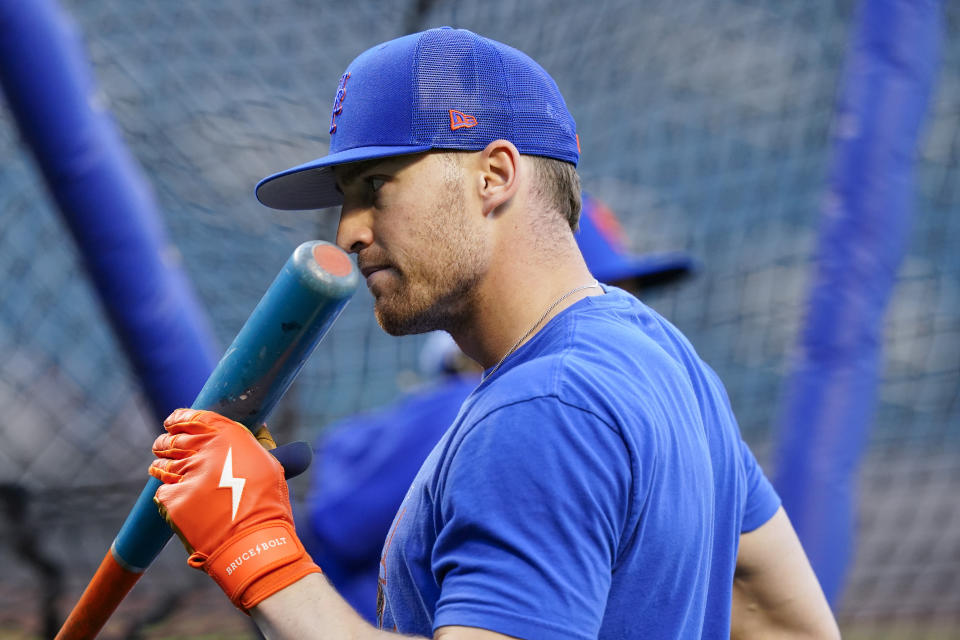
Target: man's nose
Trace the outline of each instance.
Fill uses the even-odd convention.
[[[342,209],[335,243],[346,252],[356,253],[373,243],[372,216],[370,209],[355,206],[351,206],[345,203]]]

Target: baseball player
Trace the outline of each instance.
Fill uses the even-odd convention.
[[[282,469],[245,428],[212,412],[178,409],[165,422],[167,433],[156,440],[151,473],[162,481],[155,500],[190,552],[189,564],[204,569],[270,638],[372,638],[391,632],[452,640],[507,638],[617,638],[838,637],[835,620],[775,493],[741,438],[722,384],[679,331],[633,296],[594,279],[572,236],[580,212],[579,145],[575,125],[553,79],[524,53],[464,30],[440,28],[399,38],[369,49],[352,62],[340,79],[330,123],[330,154],[264,179],[256,195],[265,205],[288,210],[342,205],[336,243],[356,255],[382,328],[394,335],[445,329],[467,355],[485,368],[480,382],[416,475],[384,540],[378,590],[378,630],[367,624],[330,586],[295,535]]]
[[[330,426],[316,442],[311,481],[302,513],[296,515],[297,530],[307,550],[348,603],[367,620],[375,623],[380,555],[385,534],[409,486],[427,455],[456,417],[462,403],[476,386],[482,371],[475,362],[465,357],[446,332],[437,332],[428,337],[421,351],[420,371],[429,381],[385,407],[352,416]],[[683,252],[666,252],[636,256],[629,253],[623,228],[607,204],[584,192],[579,226],[574,236],[589,270],[598,279],[636,294],[683,278],[692,269],[692,259]]]

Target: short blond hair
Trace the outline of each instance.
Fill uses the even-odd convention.
[[[545,208],[558,211],[574,233],[577,229],[581,210],[581,188],[580,179],[575,166],[568,162],[542,156],[525,155],[530,161],[533,171],[532,191],[540,198]],[[456,150],[438,150],[448,170],[458,170],[462,165],[462,156],[472,152]]]
[[[576,231],[578,225],[581,209],[581,186],[579,176],[575,166],[569,162],[541,156],[528,156],[534,169],[534,179],[532,185],[533,190],[542,200],[546,207],[558,211],[569,225],[572,231]]]

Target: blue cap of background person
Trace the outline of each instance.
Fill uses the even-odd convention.
[[[594,277],[603,282],[614,285],[627,281],[632,281],[642,288],[664,284],[689,274],[694,265],[692,258],[684,252],[666,252],[635,255],[628,252],[625,233],[614,213],[601,201],[583,192],[579,230],[574,234],[588,267]]]
[[[408,35],[376,46],[359,55],[340,78],[329,122],[331,140],[328,155],[264,178],[256,187],[256,198],[269,207],[287,210],[318,209],[342,204],[342,195],[336,190],[332,167],[341,164],[439,149],[479,151],[498,138],[512,142],[522,154],[545,156],[577,164],[580,154],[575,124],[553,78],[530,57],[516,49],[465,30],[445,27]]]

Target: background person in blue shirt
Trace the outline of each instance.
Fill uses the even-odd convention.
[[[365,618],[375,624],[380,556],[388,529],[408,488],[425,458],[455,418],[461,405],[480,380],[481,368],[461,352],[447,333],[438,332],[430,336],[421,352],[420,372],[430,380],[386,407],[352,416],[330,426],[316,442],[310,487],[296,526],[306,548],[344,598]],[[584,192],[579,228],[575,236],[588,268],[597,279],[635,293],[679,280],[690,272],[693,261],[683,252],[665,252],[638,256],[630,254],[620,222],[606,204]]]

